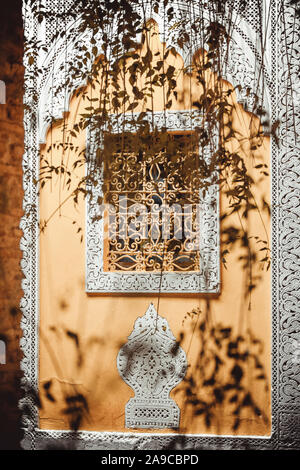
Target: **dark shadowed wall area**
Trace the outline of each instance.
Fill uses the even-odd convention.
[[[22,173],[23,135],[23,71],[22,60],[23,54],[22,5],[21,0],[9,0],[9,2],[1,2],[0,25],[0,80],[4,81],[6,86],[6,104],[0,104],[0,261],[0,340],[6,344],[6,364],[0,364],[0,449],[19,449],[21,436],[20,415],[18,408],[18,401],[21,393],[20,382],[21,375],[20,368],[20,361],[21,357],[19,343],[21,334],[20,327],[20,314],[19,305],[22,294],[21,287],[22,275],[20,269],[21,252],[19,247],[21,233],[19,229],[20,218],[22,214]]]

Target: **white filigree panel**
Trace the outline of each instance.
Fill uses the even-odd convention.
[[[169,396],[170,391],[178,385],[184,378],[187,368],[186,354],[177,342],[170,329],[167,320],[159,315],[151,303],[144,316],[137,319],[132,332],[128,338],[128,342],[122,346],[117,359],[117,366],[122,379],[135,391],[135,396],[126,405],[125,424],[126,428],[179,428],[180,411],[176,403]]]

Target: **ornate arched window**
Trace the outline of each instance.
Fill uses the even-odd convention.
[[[272,359],[272,407],[269,433],[264,429],[258,434],[208,436],[196,431],[185,436],[186,448],[253,448],[274,449],[299,446],[300,409],[299,377],[298,265],[299,233],[297,213],[299,205],[298,191],[299,162],[295,147],[295,128],[299,123],[299,115],[294,110],[299,96],[293,85],[297,78],[295,47],[300,39],[295,24],[295,2],[274,0],[212,2],[174,1],[170,10],[165,11],[165,1],[134,1],[143,24],[136,25],[135,47],[142,42],[143,29],[150,19],[157,23],[163,48],[181,62],[181,90],[175,102],[158,103],[150,109],[137,109],[132,101],[130,109],[110,113],[104,127],[97,113],[84,126],[84,165],[97,163],[98,153],[111,156],[96,167],[92,178],[80,178],[85,183],[74,193],[86,195],[86,213],[82,217],[86,224],[86,248],[72,257],[63,256],[71,240],[56,249],[65,264],[54,269],[57,279],[63,270],[71,301],[78,295],[78,305],[85,298],[79,324],[88,317],[90,330],[105,324],[111,356],[105,373],[114,380],[121,380],[117,372],[136,391],[135,399],[119,404],[119,396],[108,379],[106,393],[112,397],[107,408],[114,417],[128,402],[127,427],[176,427],[180,420],[179,408],[169,397],[170,389],[183,379],[189,357],[183,353],[168,325],[151,304],[143,318],[138,315],[143,296],[136,299],[134,313],[127,304],[126,316],[123,311],[125,295],[99,300],[101,294],[184,294],[183,300],[176,295],[171,310],[195,293],[197,300],[219,299],[223,287],[220,281],[220,218],[219,192],[220,180],[216,175],[217,167],[211,164],[224,131],[217,118],[210,129],[214,147],[199,145],[199,136],[205,132],[205,125],[198,124],[203,108],[198,113],[197,99],[185,99],[191,95],[185,76],[192,80],[191,65],[197,54],[204,56],[216,82],[227,84],[224,88],[244,114],[260,118],[258,136],[265,132],[270,136],[272,200],[271,209],[271,245],[260,248],[260,252],[272,250],[271,280],[272,340],[268,361]],[[24,448],[43,448],[57,439],[66,444],[74,435],[69,431],[57,430],[56,415],[52,423],[54,431],[47,428],[34,403],[32,389],[36,392],[43,377],[43,389],[51,402],[50,383],[47,379],[49,360],[40,361],[40,351],[51,350],[51,343],[43,334],[43,324],[53,333],[58,331],[49,319],[54,311],[68,309],[63,301],[54,305],[48,291],[48,266],[42,258],[43,250],[40,219],[41,200],[37,182],[41,181],[41,155],[47,159],[47,131],[70,113],[70,100],[81,87],[93,86],[90,71],[105,54],[119,54],[115,41],[126,43],[126,36],[118,24],[119,12],[113,15],[110,24],[113,48],[103,51],[104,29],[95,28],[91,17],[82,25],[84,2],[46,0],[37,2],[24,0],[25,50],[25,91],[24,216],[21,222],[23,259],[22,340],[24,380],[26,393],[20,404],[24,412]],[[164,448],[173,442],[174,434],[126,433],[123,422],[118,424],[122,432],[99,432],[91,427],[75,435],[82,448],[147,448]],[[211,170],[202,175],[202,184],[195,193],[191,177],[178,186],[181,176],[179,167],[192,159],[196,172],[198,159]],[[136,140],[138,119],[147,127],[151,145],[143,145]],[[236,343],[228,342],[227,351],[231,361],[241,361],[249,356],[247,351],[238,356]],[[54,165],[50,151],[47,165],[69,186],[64,165]],[[83,265],[86,260],[85,287],[72,277],[76,263]],[[236,363],[231,370],[229,387],[238,387],[243,375]],[[224,289],[230,306],[235,308],[235,288],[240,280],[237,274],[229,290]],[[228,328],[213,329],[215,348],[219,348],[220,339],[228,339]],[[161,388],[152,401],[153,369],[159,374]],[[81,353],[81,345],[76,334],[66,327],[63,331]],[[169,383],[155,354],[160,350],[171,377]],[[109,322],[117,314],[116,340],[111,340]],[[129,332],[128,317],[135,326],[126,346],[119,346]],[[214,45],[217,40],[219,69],[215,71],[211,65],[215,59]],[[134,362],[129,374],[124,355],[127,350]],[[134,365],[139,365],[151,380],[145,382]],[[215,395],[218,406],[222,404],[225,387]],[[264,311],[258,312],[264,320],[269,307],[265,292]],[[172,166],[179,176],[175,183],[167,171]],[[254,406],[259,431],[264,420]],[[242,405],[249,408],[254,404],[246,395]],[[166,148],[169,144],[175,146],[180,159]],[[253,167],[263,173],[266,167],[253,161]],[[79,392],[75,398],[81,405],[86,406]],[[64,316],[64,321],[74,323],[72,314]],[[99,401],[99,394],[94,403],[102,418]],[[122,234],[125,211],[127,231]],[[58,132],[70,132],[63,124]],[[168,319],[180,318],[171,311]],[[255,141],[245,147],[255,150]],[[93,3],[99,17],[100,5]],[[226,303],[221,315],[228,315]],[[230,226],[225,234],[230,241]],[[250,301],[253,283],[249,283]],[[199,28],[191,20],[197,18]],[[124,391],[124,382],[117,385]],[[57,291],[61,286],[55,278]],[[64,225],[60,233],[69,230]],[[265,379],[261,373],[257,380]]]

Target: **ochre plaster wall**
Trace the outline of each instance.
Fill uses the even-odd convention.
[[[125,406],[133,392],[120,377],[116,365],[116,359],[121,345],[125,343],[137,317],[143,315],[151,302],[168,321],[174,334],[178,339],[181,331],[185,331],[182,347],[187,353],[189,365],[193,369],[198,359],[199,341],[193,331],[198,318],[188,318],[183,322],[185,315],[197,307],[205,311],[206,295],[182,296],[100,296],[88,296],[85,291],[85,242],[81,243],[81,231],[77,233],[79,227],[85,230],[85,201],[80,196],[78,207],[74,207],[72,197],[58,209],[60,205],[70,194],[63,183],[65,176],[57,176],[42,189],[40,212],[42,221],[50,219],[40,238],[40,355],[39,359],[40,389],[43,405],[40,414],[40,426],[45,429],[65,429],[69,427],[68,416],[63,413],[65,393],[80,392],[87,398],[90,412],[88,418],[83,421],[81,429],[103,431],[130,431],[124,428]],[[249,310],[249,300],[244,297],[246,275],[237,259],[241,253],[235,248],[227,257],[227,269],[221,268],[222,283],[220,295],[210,299],[212,321],[233,328],[235,332],[244,335],[249,327],[263,343],[262,359],[270,383],[271,342],[270,273],[264,271],[257,287],[253,291]],[[254,193],[259,204],[263,196],[268,202],[270,190],[268,180],[260,181],[259,171],[253,168],[259,163],[269,163],[269,138],[263,138],[261,147],[250,152],[249,137],[252,128],[259,125],[259,121],[236,104],[233,116],[235,128],[239,130],[240,139],[233,140],[231,146],[242,149],[247,167],[256,182]],[[202,416],[194,416],[191,407],[184,408],[184,397],[180,394],[172,394],[182,409],[181,430],[188,433],[206,433],[233,434],[234,417],[231,409],[220,406],[219,417],[208,429]],[[63,160],[71,168],[75,153],[53,149],[47,153],[50,144],[62,141],[62,125],[55,125],[49,131],[42,155],[54,164],[60,164]],[[181,72],[177,79],[178,99],[171,109],[188,109],[200,92],[194,81]],[[261,417],[245,411],[236,434],[252,435],[265,435],[270,433],[270,423],[266,424]],[[269,230],[269,219],[266,211],[253,211],[249,218],[241,222],[251,235],[266,239],[265,227]],[[256,386],[253,380],[254,372],[249,371],[247,383],[258,402],[270,419],[270,392],[265,393],[263,386]],[[74,97],[71,102],[70,111],[65,117],[65,123],[70,130],[88,103]],[[183,68],[182,57],[170,54],[168,60],[178,71]],[[163,105],[162,92],[159,88],[154,97],[154,110],[161,110]],[[235,213],[225,223],[238,227],[240,223],[239,215]],[[81,148],[85,148],[85,132],[72,141]],[[228,198],[221,193],[221,212],[228,211]],[[50,392],[56,401],[46,398],[45,385],[51,382]],[[84,176],[84,166],[73,171],[78,180]],[[152,48],[162,51],[162,45],[154,37]],[[79,348],[71,337],[69,332],[78,334]],[[97,89],[90,92],[92,96],[97,96]],[[259,274],[256,266],[253,275]]]

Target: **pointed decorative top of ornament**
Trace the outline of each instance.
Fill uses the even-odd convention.
[[[139,336],[143,336],[144,334],[151,335],[156,334],[165,336],[169,339],[176,340],[170,328],[166,319],[158,315],[158,314],[152,302],[143,317],[139,317],[136,321],[132,332],[128,338],[129,341]]]

